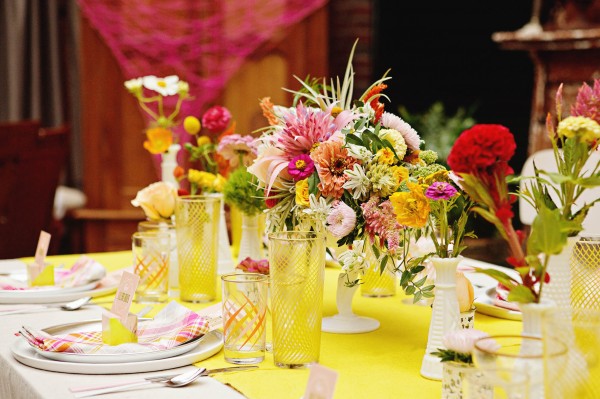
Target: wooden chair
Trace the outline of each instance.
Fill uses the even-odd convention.
[[[69,128],[65,126],[50,129],[40,128],[39,123],[34,121],[0,124],[0,195],[0,259],[30,256],[34,255],[38,238],[41,230],[52,232],[53,228],[52,213],[55,193],[61,172],[67,160]]]

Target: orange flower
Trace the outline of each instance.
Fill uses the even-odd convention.
[[[347,149],[343,147],[343,143],[339,141],[330,141],[322,142],[311,154],[311,157],[315,163],[318,173],[320,181],[318,187],[322,195],[327,196],[332,196],[337,199],[341,198],[343,191],[343,185],[349,177],[343,173],[347,170],[352,170],[354,165],[358,162],[355,158],[349,156]]]
[[[268,120],[269,124],[269,125],[274,126],[279,124],[279,122],[275,115],[273,110],[275,105],[271,102],[270,97],[265,97],[261,99],[259,103],[263,113],[263,116]]]
[[[361,100],[364,102],[369,102],[371,107],[375,112],[374,124],[378,122],[383,114],[384,110],[384,104],[379,102],[379,95],[383,90],[387,88],[386,84],[381,83],[374,86],[365,94]]]
[[[163,153],[167,151],[169,147],[173,142],[172,132],[164,128],[158,127],[156,128],[147,129],[146,133],[148,140],[145,141],[143,145],[146,150],[153,154],[159,154]]]

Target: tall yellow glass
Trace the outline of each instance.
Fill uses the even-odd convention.
[[[272,321],[273,331],[272,338],[274,362],[276,366],[284,368],[298,368],[305,367],[319,360],[320,350],[324,276],[326,245],[325,236],[312,232],[278,232],[269,235],[269,251],[271,286]]]
[[[175,211],[179,272],[180,297],[182,301],[193,302],[208,302],[216,299],[217,281],[218,251],[218,232],[220,213],[220,199],[216,197],[202,196],[183,196],[178,198]]]

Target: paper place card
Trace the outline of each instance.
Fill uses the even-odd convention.
[[[110,312],[106,310],[102,316],[102,339],[105,344],[112,345],[119,345],[125,343],[133,343],[137,342],[137,325],[138,319],[136,315],[129,312],[134,295],[140,279],[139,275],[124,271],[121,278]]]
[[[117,315],[123,323],[125,323],[140,279],[138,275],[130,272],[124,271],[121,278],[111,309],[111,312]]]
[[[45,264],[45,259],[48,251],[51,235],[45,231],[41,231],[36,250],[34,263],[27,265],[28,282],[29,286],[42,286],[53,285],[55,284],[54,275],[54,266]]]
[[[318,364],[315,364],[310,367],[310,373],[305,393],[302,399],[332,399],[334,394],[336,384],[338,376],[338,372]]]

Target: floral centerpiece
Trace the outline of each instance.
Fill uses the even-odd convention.
[[[288,108],[276,106],[267,98],[260,101],[263,112],[269,123],[260,140],[257,159],[247,170],[258,178],[268,209],[267,229],[271,231],[288,230],[309,230],[326,231],[336,238],[338,245],[349,245],[350,249],[338,257],[346,272],[362,271],[368,267],[365,252],[370,240],[375,255],[381,262],[381,271],[390,262],[407,273],[404,285],[409,293],[423,293],[425,279],[415,281],[414,277],[423,270],[422,259],[399,258],[402,251],[406,254],[409,240],[405,239],[410,229],[422,229],[426,225],[429,203],[417,181],[417,173],[428,175],[438,170],[432,151],[420,151],[421,140],[417,132],[397,115],[385,111],[383,102],[386,76],[376,81],[356,100],[352,100],[353,82],[352,53],[342,82],[338,81],[330,84],[298,79],[303,88],[295,92],[295,106]],[[359,280],[349,279],[348,284],[356,284]]]
[[[172,129],[177,123],[177,118],[182,104],[184,100],[189,99],[189,85],[187,82],[180,80],[178,76],[173,75],[162,78],[151,75],[128,80],[124,83],[125,87],[138,101],[139,106],[152,120],[150,127],[146,131],[147,140],[143,144],[144,148],[152,154],[162,154],[169,150],[170,146],[177,141]],[[172,98],[175,94],[177,97],[174,104]],[[165,112],[168,107],[170,112]]]

